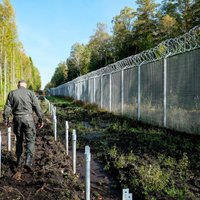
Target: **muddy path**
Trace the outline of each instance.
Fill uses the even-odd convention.
[[[19,167],[16,166],[15,147],[15,137],[12,132],[12,152],[7,152],[7,143],[6,128],[0,123],[0,129],[2,133],[3,144],[2,145],[2,176],[0,179],[0,199],[4,200],[7,199],[53,199],[66,199],[73,200],[84,199],[85,194],[84,177],[85,170],[84,169],[84,150],[77,150],[77,172],[75,176],[72,171],[72,161],[71,157],[72,153],[70,149],[69,156],[66,155],[63,143],[63,141],[54,141],[51,118],[46,118],[45,123],[45,127],[41,130],[37,131],[35,155],[33,165],[33,172],[23,166]],[[116,183],[103,171],[103,167],[92,155],[91,164],[91,199],[104,200],[120,199],[120,195],[119,191],[112,188]],[[25,157],[23,157],[24,163],[25,161]]]

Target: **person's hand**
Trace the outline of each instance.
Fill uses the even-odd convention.
[[[43,128],[44,124],[43,122],[38,122],[37,125],[38,130],[39,129]]]
[[[3,120],[4,125],[7,126],[8,122],[5,120]]]
[[[8,121],[10,120],[3,120],[4,125],[7,127],[11,127],[12,124]]]

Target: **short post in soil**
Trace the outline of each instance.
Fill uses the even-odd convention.
[[[68,155],[68,139],[69,135],[68,137],[69,128],[69,124],[67,120],[65,126],[66,124],[66,136],[65,134],[66,138],[66,155]]]
[[[73,174],[76,174],[76,142],[77,140],[76,131],[77,130],[73,129],[72,140],[72,147],[73,147],[72,151],[73,165]]]
[[[90,200],[90,163],[91,159],[90,148],[89,146],[85,146],[85,198],[86,200]]]
[[[11,151],[11,127],[8,127],[7,130],[7,150],[10,151]]]
[[[2,177],[2,171],[1,173],[2,169],[1,171],[2,162],[1,164],[2,158],[1,159],[2,155],[2,135],[0,130],[0,177]]]
[[[122,200],[132,200],[132,193],[129,193],[129,189],[127,188],[128,189],[123,189]]]
[[[56,142],[57,140],[57,119],[55,114],[53,118],[54,128],[54,136]]]

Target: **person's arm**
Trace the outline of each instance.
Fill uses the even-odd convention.
[[[3,120],[6,126],[7,125],[8,127],[9,123],[9,116],[10,116],[12,111],[11,100],[11,93],[9,93],[7,98],[6,103],[4,107],[3,118]]]
[[[33,109],[36,114],[38,118],[38,128],[42,128],[43,126],[43,113],[41,108],[38,102],[38,100],[35,94],[33,93],[32,92],[32,97]]]

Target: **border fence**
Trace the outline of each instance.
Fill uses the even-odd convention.
[[[114,113],[119,114],[126,115],[132,118],[148,123],[190,133],[200,134],[200,26],[196,26],[187,33],[176,38],[165,40],[155,47],[124,59],[115,63],[102,68],[79,77],[71,81],[50,90],[51,95],[62,96],[69,96],[75,99],[90,103],[95,103],[100,107]]]

